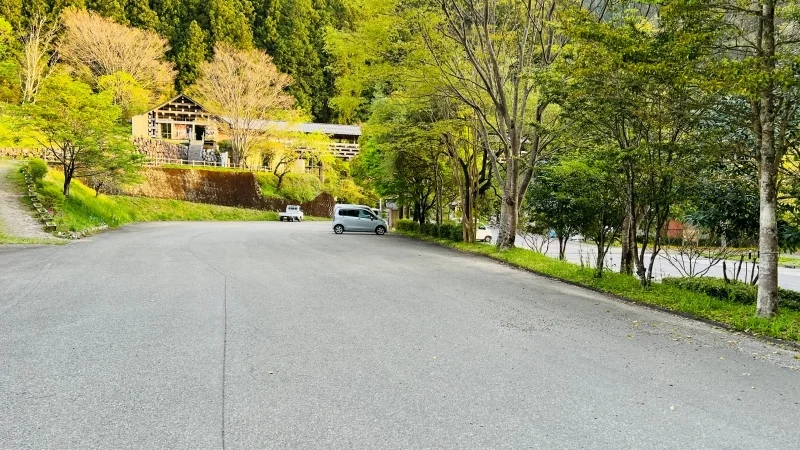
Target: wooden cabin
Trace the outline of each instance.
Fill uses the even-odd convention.
[[[219,141],[226,140],[225,125],[231,123],[233,119],[212,115],[202,105],[185,94],[181,94],[147,112],[132,118],[132,134],[134,139],[151,139],[187,147],[189,151],[183,152],[190,161],[208,160],[209,153],[217,150]],[[358,140],[361,134],[361,127],[354,125],[347,125],[316,123],[292,123],[269,121],[257,121],[251,126],[264,128],[273,127],[308,133],[321,133],[327,135],[331,140],[330,148],[334,156],[349,161],[358,154],[359,148]]]

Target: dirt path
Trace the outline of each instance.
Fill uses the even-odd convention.
[[[43,231],[41,225],[33,218],[30,210],[21,203],[21,195],[8,177],[9,173],[18,167],[18,163],[11,161],[6,161],[0,160],[0,228],[7,234],[14,237],[25,238],[30,238],[53,239],[53,236]]]

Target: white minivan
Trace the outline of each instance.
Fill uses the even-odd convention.
[[[341,234],[346,231],[351,232],[373,232],[379,235],[385,234],[387,230],[386,222],[375,214],[370,208],[363,206],[343,206],[335,209],[333,220],[333,231],[337,234]]]

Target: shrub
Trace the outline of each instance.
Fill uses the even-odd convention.
[[[431,236],[438,237],[439,230],[436,224],[429,223],[425,223],[421,225],[420,224],[419,228],[420,233]]]
[[[256,172],[254,175],[256,180],[259,184],[262,196],[266,198],[271,198],[282,197],[278,191],[277,187],[277,178],[273,173]]]
[[[26,166],[27,173],[29,174],[31,178],[37,182],[37,183],[41,181],[47,173],[48,167],[46,163],[43,159],[36,158],[29,161]]]
[[[457,242],[463,241],[463,233],[462,224],[455,222],[450,223],[443,223],[439,228],[439,237]]]
[[[757,300],[757,287],[741,282],[727,282],[723,279],[719,278],[703,277],[669,277],[662,280],[663,284],[679,287],[679,288],[708,295],[715,298],[743,304],[755,305]],[[793,291],[779,288],[779,306],[795,310],[800,310],[800,292]]]
[[[410,232],[416,233],[420,231],[420,227],[418,223],[412,220],[408,219],[401,219],[397,221],[396,229],[399,231]]]
[[[318,196],[321,191],[321,184],[319,178],[313,174],[287,173],[284,177],[280,190],[280,192],[285,198],[299,202],[309,202]]]

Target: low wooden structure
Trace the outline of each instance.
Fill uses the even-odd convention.
[[[186,159],[190,161],[205,161],[225,165],[225,161],[215,157],[218,147],[218,142],[227,138],[224,134],[224,128],[218,124],[230,123],[233,119],[215,116],[209,112],[198,102],[183,93],[147,112],[132,118],[132,137],[140,142],[144,138],[162,141],[186,147]],[[355,157],[359,151],[358,139],[362,136],[360,126],[319,123],[293,123],[269,121],[257,121],[251,126],[264,128],[270,127],[304,133],[323,133],[331,139],[330,149],[333,155],[344,160],[349,160]]]

